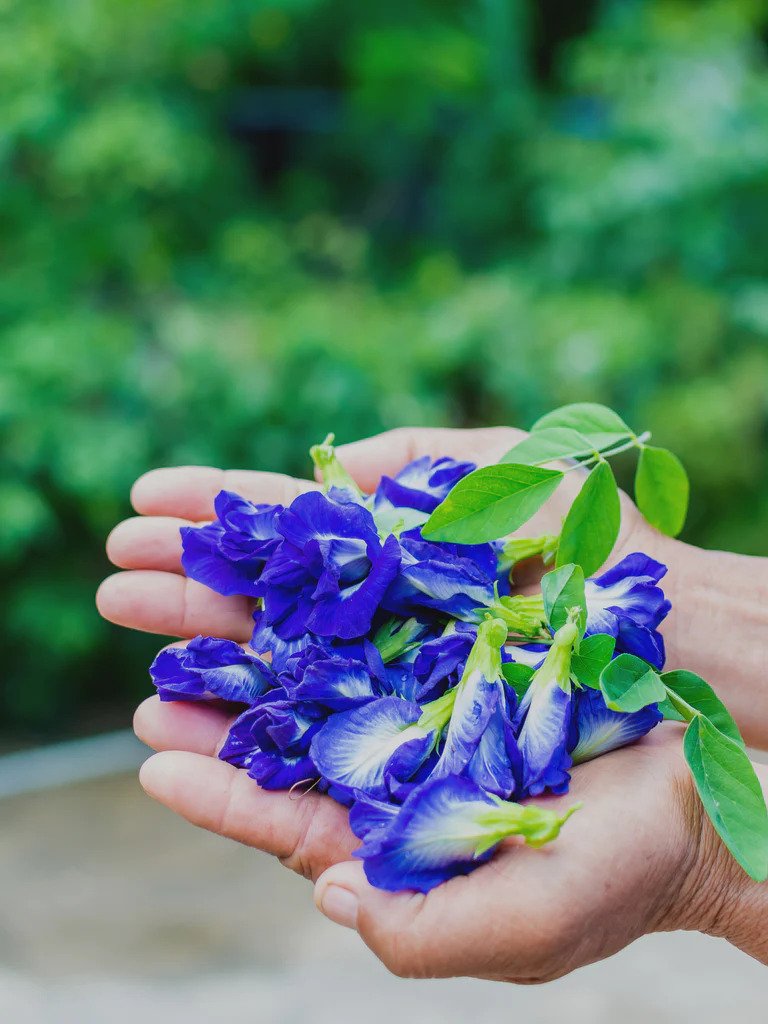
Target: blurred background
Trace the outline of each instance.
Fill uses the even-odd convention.
[[[394,0],[385,5],[339,0],[67,0],[1,0],[0,5],[0,627],[4,660],[0,691],[0,751],[125,728],[132,706],[149,691],[146,668],[160,641],[105,625],[96,615],[92,595],[108,568],[102,552],[106,533],[129,512],[128,491],[134,477],[154,466],[192,462],[307,473],[307,447],[333,428],[341,442],[401,424],[528,424],[554,404],[577,400],[606,401],[682,455],[693,481],[693,506],[686,537],[698,544],[768,554],[768,8],[762,0]],[[147,970],[152,949],[177,950],[182,974],[207,963],[215,947],[232,969],[252,960],[227,930],[239,901],[210,901],[210,930],[196,933],[189,896],[213,870],[241,873],[254,859],[180,825],[139,797],[131,779],[5,800],[0,806],[0,879],[17,879],[20,916],[0,927],[0,960],[22,971],[8,990],[33,1020],[31,1006],[68,1005],[61,988],[39,989],[36,971]],[[638,960],[637,984],[625,1001],[602,1003],[603,980],[561,990],[593,1020],[648,1020],[648,981]],[[145,885],[184,864],[173,908],[152,896],[156,917],[133,922]],[[307,893],[259,862],[256,896],[268,901],[281,883],[305,916]],[[381,981],[375,966],[312,918],[321,941]],[[482,988],[487,1005],[523,1008],[536,1021],[536,997]],[[297,944],[267,944],[266,962],[310,971]],[[40,899],[39,920],[57,940],[44,949],[25,914]],[[735,957],[743,997],[766,983]],[[663,968],[668,950],[654,944],[647,971]],[[653,1005],[655,1020],[679,1020],[679,1009]],[[119,740],[114,764],[139,758]],[[78,1022],[92,1012],[69,990]],[[115,885],[131,894],[122,905],[108,902]],[[27,773],[28,763],[5,759],[6,772]],[[470,989],[447,989],[449,1007]]]

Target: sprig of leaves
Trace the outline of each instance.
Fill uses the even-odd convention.
[[[461,480],[425,523],[421,531],[427,539],[470,544],[486,542],[507,535],[525,524],[555,492],[566,472],[545,467],[546,463],[566,459],[591,470],[562,525],[556,565],[579,563],[587,576],[595,572],[609,557],[618,536],[621,519],[618,486],[607,459],[631,448],[640,451],[635,483],[635,499],[642,514],[659,530],[671,536],[679,534],[685,521],[689,492],[688,478],[679,459],[668,450],[646,444],[650,435],[635,433],[614,410],[595,403],[575,403],[553,411],[534,423],[530,435],[506,453],[497,465],[480,469]]]
[[[631,655],[623,654],[606,664],[599,677],[599,687],[608,706],[615,710],[630,713],[657,702],[667,717],[688,723],[684,739],[684,754],[703,806],[723,842],[748,875],[757,881],[768,879],[768,812],[760,783],[747,754],[737,725],[710,685],[693,672],[677,671],[659,674],[643,660]]]

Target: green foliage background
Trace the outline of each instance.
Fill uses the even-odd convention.
[[[698,543],[766,554],[768,385],[768,8],[759,0],[642,0],[567,4],[544,0],[395,0],[385,6],[342,0],[131,0],[3,0],[0,13],[0,261],[0,547],[3,654],[0,728],[17,737],[69,732],[123,719],[128,704],[147,691],[145,668],[158,642],[101,624],[93,608],[93,591],[107,567],[101,551],[108,528],[127,513],[131,480],[153,465],[193,462],[306,472],[306,448],[332,428],[343,441],[401,424],[527,423],[556,403],[585,399],[607,402],[680,453],[693,478],[693,510],[687,536]]]

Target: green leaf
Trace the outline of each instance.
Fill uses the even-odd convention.
[[[592,403],[575,403],[556,409],[542,417],[532,426],[532,433],[556,427],[567,428],[578,432],[588,438],[595,448],[602,449],[629,439],[634,436],[632,431],[614,411],[603,405]]]
[[[689,496],[689,481],[682,463],[673,453],[664,448],[644,446],[641,451],[637,467],[634,486],[636,503],[644,516],[655,528],[670,536],[677,536],[683,527],[686,518]]]
[[[612,469],[607,462],[601,462],[589,473],[578,495],[571,506],[563,525],[557,555],[556,565],[571,563],[580,564],[585,576],[589,576],[602,566],[611,553],[619,533],[621,517],[618,489]]]
[[[461,480],[432,514],[422,529],[422,534],[426,539],[468,544],[482,543],[500,538],[520,527],[532,517],[556,489],[563,476],[561,471],[511,464],[501,464],[476,470]]]
[[[749,876],[760,883],[768,877],[768,814],[763,793],[758,779],[744,749],[717,729],[708,718],[697,716],[690,722],[684,738],[684,752],[703,805],[716,830],[727,847]]]
[[[502,672],[507,682],[515,691],[518,699],[522,699],[529,687],[534,673],[534,669],[527,665],[519,663],[509,662],[502,665]]]
[[[666,691],[660,677],[649,664],[634,655],[621,654],[607,665],[601,673],[599,683],[607,706],[613,710],[628,713],[636,712],[649,705],[662,701],[666,696]]]
[[[580,644],[578,653],[572,654],[571,665],[571,673],[581,684],[595,689],[599,689],[599,682],[602,671],[612,659],[616,643],[615,638],[607,634],[594,634],[584,638]]]
[[[703,715],[711,721],[719,731],[743,746],[744,742],[737,726],[730,713],[713,689],[707,682],[695,673],[685,670],[676,670],[661,674],[661,679],[665,686],[695,711]],[[674,696],[668,701],[671,713],[667,714],[666,702],[662,710],[666,717],[680,721],[689,721],[691,716],[685,709],[675,705]]]
[[[531,465],[544,463],[563,458],[574,458],[592,454],[595,448],[590,441],[577,431],[564,427],[553,427],[532,433],[507,452],[498,462]]]
[[[576,607],[581,609],[579,624],[580,634],[585,630],[587,613],[584,584],[584,575],[580,565],[570,564],[554,570],[544,575],[541,582],[546,617],[554,632],[567,622],[569,608]]]

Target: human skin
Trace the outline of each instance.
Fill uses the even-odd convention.
[[[752,883],[730,857],[703,814],[682,756],[682,727],[666,722],[637,744],[574,769],[570,794],[537,800],[563,809],[582,799],[583,805],[552,846],[533,851],[515,840],[506,841],[491,862],[426,894],[388,894],[372,888],[351,853],[360,844],[348,828],[346,810],[328,798],[311,792],[299,798],[261,790],[245,773],[215,758],[230,721],[222,709],[190,704],[162,704],[155,696],[136,711],[136,734],[158,752],[142,767],[141,781],[148,793],[194,823],[278,856],[285,864],[314,881],[317,906],[332,920],[353,928],[395,974],[420,977],[466,975],[520,982],[546,981],[614,953],[644,933],[683,928],[722,936],[768,964],[768,886]],[[245,642],[250,638],[252,601],[221,597],[182,575],[179,526],[212,518],[214,496],[223,486],[256,501],[287,501],[313,484],[273,474],[186,467],[151,472],[136,482],[131,499],[140,516],[116,527],[108,541],[108,555],[123,571],[104,581],[97,599],[103,616],[124,626],[186,638],[202,633]],[[764,612],[768,588],[764,560],[702,551],[657,534],[623,495],[621,535],[610,561],[634,550],[645,550],[671,567],[665,586],[675,608],[664,628],[669,666],[697,670],[717,687],[751,744],[768,746],[768,703],[761,694],[768,649]],[[493,462],[523,435],[502,427],[472,431],[400,430],[338,449],[340,458],[364,490],[372,490],[383,473],[391,474],[422,452]],[[580,484],[579,473],[570,473],[555,498],[525,529],[525,533],[554,532]],[[757,767],[764,788],[768,787],[768,771]]]

